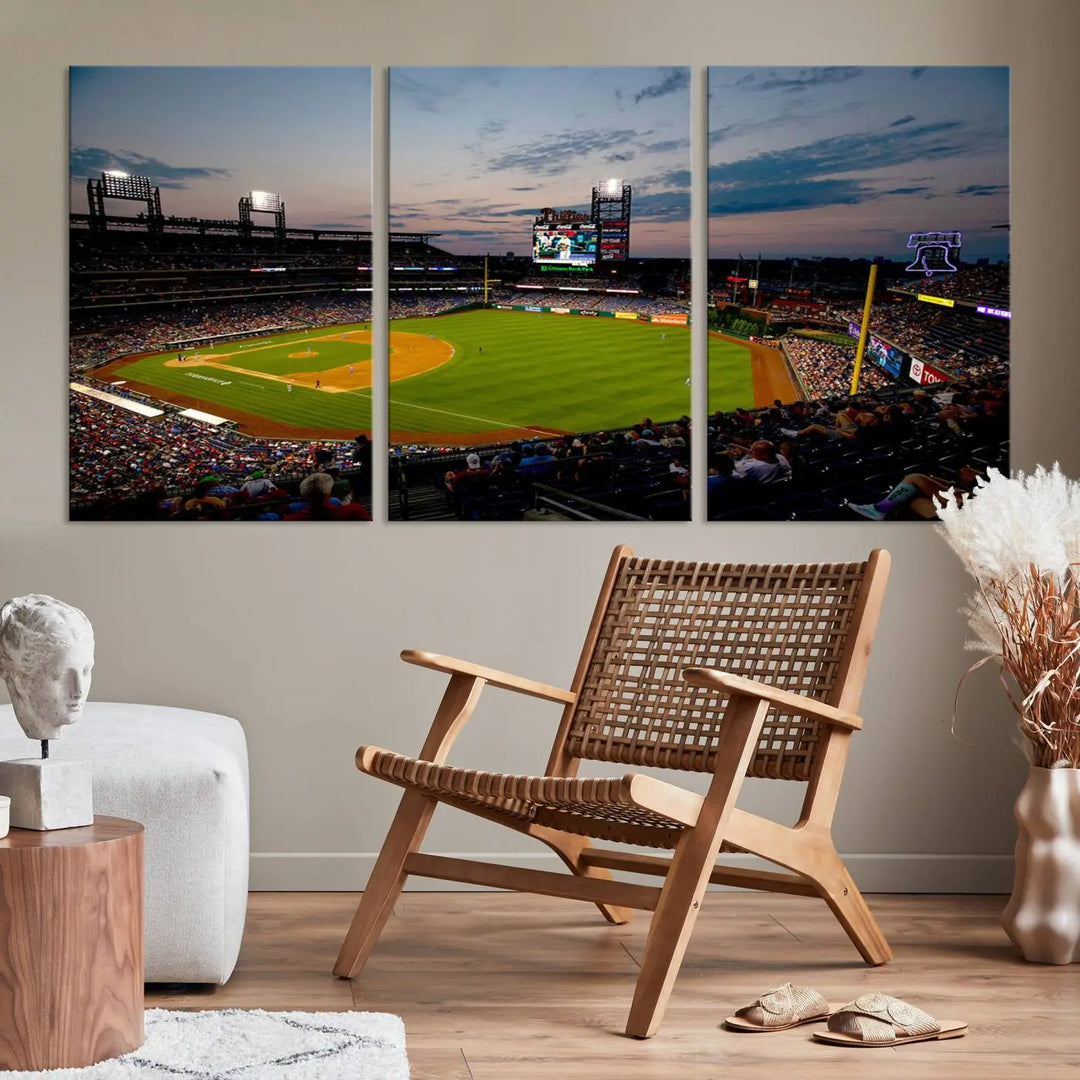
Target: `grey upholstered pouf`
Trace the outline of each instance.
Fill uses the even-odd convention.
[[[131,818],[145,827],[145,977],[148,982],[225,983],[236,965],[246,914],[249,857],[248,770],[245,736],[237,720],[224,716],[170,707],[88,702],[81,720],[50,744],[52,757],[91,760],[95,814]],[[39,745],[25,738],[9,706],[0,706],[0,759],[38,756]]]

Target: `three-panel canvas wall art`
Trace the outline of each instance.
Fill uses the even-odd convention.
[[[372,156],[372,69],[359,67],[99,67],[71,69],[70,248],[70,516],[74,520],[447,521],[919,521],[1009,459],[1009,69],[985,67],[711,68],[708,73],[708,175],[694,175],[691,150],[707,131],[692,129],[690,67],[400,67],[390,69],[388,163]],[[709,254],[690,268],[691,202],[706,188]],[[371,175],[389,165],[388,244],[378,249]],[[388,506],[372,507],[371,476],[387,461]],[[692,476],[706,472],[707,505],[691,507]],[[694,386],[692,356],[705,354],[706,388]]]

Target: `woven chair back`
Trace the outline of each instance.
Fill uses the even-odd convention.
[[[571,757],[697,771],[711,771],[727,697],[683,682],[681,668],[713,665],[733,674],[762,681],[838,705],[859,623],[860,593],[867,578],[867,564],[775,565],[706,564],[627,558],[617,576],[568,729],[566,748]],[[772,708],[767,718],[747,775],[794,780],[809,780],[822,734],[819,723]],[[847,709],[857,708],[857,694],[844,700]]]

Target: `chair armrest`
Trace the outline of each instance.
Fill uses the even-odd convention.
[[[481,679],[491,685],[535,697],[566,704],[574,704],[577,695],[570,691],[451,657],[415,650],[403,650],[400,658],[408,663],[453,675],[459,674]]]
[[[694,685],[767,700],[784,711],[818,720],[847,730],[859,730],[863,724],[858,715],[847,712],[808,696],[793,693],[764,682],[735,675],[710,667],[690,667],[682,670],[684,680]]]

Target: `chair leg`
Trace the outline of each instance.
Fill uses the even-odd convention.
[[[588,838],[551,829],[534,826],[529,833],[552,848],[575,875],[606,880],[615,880],[609,869],[581,865],[580,858],[582,853],[593,846]],[[634,913],[632,909],[599,902],[595,905],[608,922],[615,925],[622,925],[631,921]]]
[[[378,939],[408,876],[403,869],[407,856],[419,849],[438,801],[415,791],[405,791],[338,956],[333,971],[338,977],[353,978],[359,973]]]
[[[715,858],[710,842],[711,836],[702,836],[704,830],[690,829],[684,833],[667,875],[659,903],[653,916],[647,938],[644,959],[637,981],[626,1029],[628,1036],[647,1038],[655,1034],[661,1022],[698,914]],[[710,846],[700,851],[702,838]]]
[[[816,867],[809,872],[804,871],[811,879],[820,896],[826,901],[866,963],[877,967],[893,959],[893,953],[877,922],[838,854],[832,852],[827,858],[826,865],[820,873]]]
[[[626,1034],[640,1038],[651,1037],[659,1027],[697,917],[720,848],[724,830],[736,802],[744,776],[769,708],[768,702],[733,693],[726,711],[712,780],[695,825],[684,830],[679,840],[648,933],[644,958],[626,1028]]]

